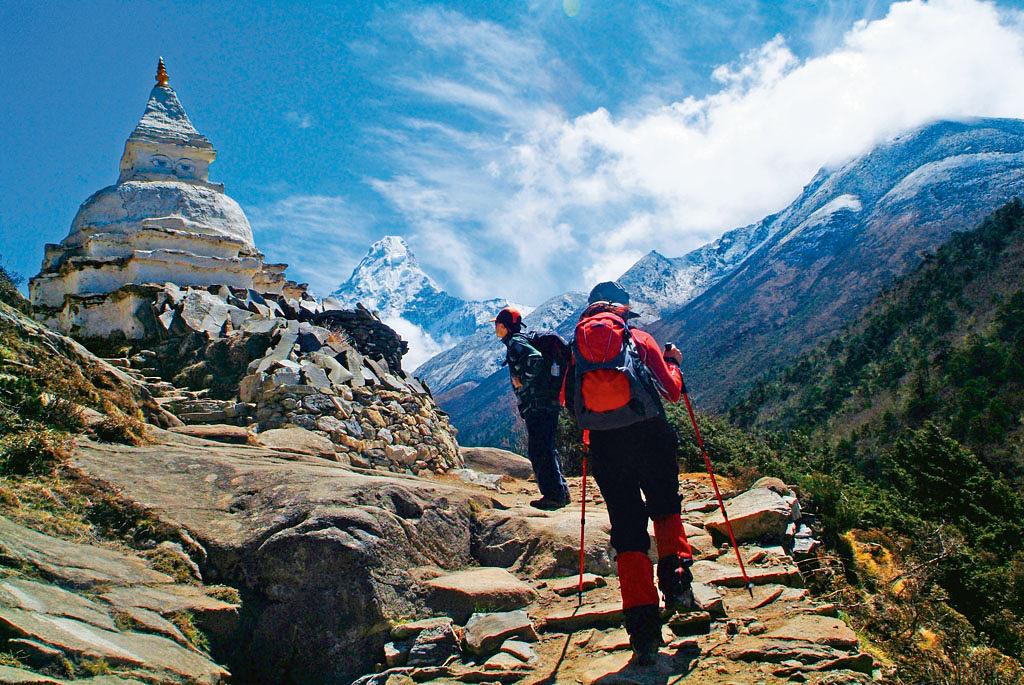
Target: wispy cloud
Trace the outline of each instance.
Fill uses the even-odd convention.
[[[313,127],[315,123],[314,119],[311,114],[297,111],[287,111],[284,115],[285,121],[301,129],[307,129]]]
[[[822,165],[834,165],[889,136],[935,119],[974,116],[1018,116],[1024,109],[1024,35],[1019,14],[976,0],[912,0],[892,5],[885,17],[849,26],[847,14],[823,16],[815,29],[822,52],[800,60],[782,35],[710,71],[718,89],[700,97],[651,88],[641,103],[620,107],[618,115],[602,107],[577,116],[568,116],[561,93],[574,79],[555,51],[528,28],[516,29],[433,8],[404,16],[404,29],[419,49],[397,71],[385,77],[440,109],[381,124],[379,141],[395,173],[369,182],[411,225],[413,245],[430,248],[420,258],[463,294],[478,296],[504,295],[534,303],[559,290],[586,287],[594,279],[616,275],[635,257],[653,248],[675,256],[786,205]],[[847,26],[840,41],[828,34],[838,25]]]
[[[246,211],[252,225],[257,243],[269,260],[289,264],[288,277],[301,282],[308,282],[315,293],[322,296],[331,292],[347,277],[363,255],[373,238],[371,217],[338,196],[293,195],[268,204],[247,207]]]

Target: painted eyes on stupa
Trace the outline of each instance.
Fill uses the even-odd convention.
[[[175,173],[178,177],[185,178],[190,178],[194,176],[195,172],[195,165],[190,159],[180,159],[175,166]]]
[[[160,155],[154,155],[150,160],[153,167],[154,168],[161,171],[168,171],[172,169],[171,160],[167,157]]]
[[[151,168],[160,173],[172,174],[180,178],[194,178],[196,171],[196,167],[193,160],[186,158],[176,160],[172,160],[168,157],[163,155],[155,155],[150,158]]]

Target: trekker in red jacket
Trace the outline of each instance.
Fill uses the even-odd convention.
[[[627,320],[638,316],[629,311],[629,294],[615,282],[598,283],[589,295],[589,305],[579,319],[572,345],[572,364],[565,377],[564,400],[584,430],[589,430],[592,471],[608,509],[611,526],[611,542],[616,552],[625,622],[636,662],[644,666],[653,663],[661,643],[661,614],[649,552],[648,519],[653,519],[656,540],[658,584],[668,609],[685,610],[695,606],[691,585],[692,551],[683,530],[678,482],[677,435],[666,419],[661,398],[675,403],[681,396],[680,350],[669,344],[664,351],[649,333],[630,327]]]

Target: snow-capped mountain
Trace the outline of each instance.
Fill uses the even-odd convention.
[[[755,224],[763,236],[743,260],[700,295],[679,308],[668,310],[652,328],[661,338],[689,343],[690,384],[705,406],[721,409],[764,371],[787,360],[840,329],[885,286],[920,263],[921,254],[935,249],[955,232],[969,230],[1000,205],[1024,193],[1024,121],[1009,119],[975,119],[966,121],[941,121],[907,132],[834,169],[822,169],[788,208]]]
[[[412,365],[417,364],[417,356],[423,355],[421,361],[431,354],[446,349],[480,329],[489,329],[495,313],[508,304],[506,300],[466,301],[445,292],[420,266],[405,240],[396,236],[387,236],[373,244],[347,281],[331,294],[344,305],[351,306],[358,302],[378,313],[381,319],[397,328],[404,337],[410,338]],[[427,335],[426,339],[414,339],[412,327]],[[531,308],[519,306],[525,312]],[[417,350],[417,344],[425,348]]]
[[[650,323],[669,311],[680,307],[716,283],[749,254],[773,235],[773,227],[767,220],[730,231],[717,240],[679,258],[668,258],[653,250],[639,260],[617,280],[630,293],[633,310],[641,314],[640,324]],[[457,386],[460,393],[470,390],[464,384],[479,382],[496,371],[500,349],[488,327],[482,334],[476,335],[432,358],[416,371],[442,399]],[[574,322],[586,299],[586,294],[570,292],[551,298],[523,320],[535,329],[552,329],[571,337]]]

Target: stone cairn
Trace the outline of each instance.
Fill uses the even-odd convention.
[[[134,369],[148,382],[160,405],[186,424],[230,424],[247,427],[258,441],[261,432],[292,427],[311,431],[332,441],[336,459],[360,467],[415,474],[440,473],[463,466],[448,417],[436,407],[427,387],[401,370],[401,358],[408,344],[366,308],[344,309],[334,300],[317,301],[300,289],[296,298],[221,286],[182,288],[166,283],[151,300],[151,311],[136,315],[154,324],[148,340],[136,342],[132,357],[114,362]]]

